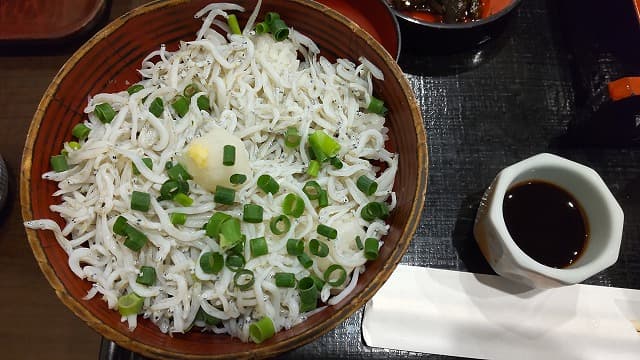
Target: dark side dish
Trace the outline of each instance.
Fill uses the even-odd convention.
[[[456,23],[467,22],[480,19],[480,16],[482,4],[482,0],[392,0],[392,6],[401,11],[418,11],[427,12],[437,17],[438,20],[443,23]]]

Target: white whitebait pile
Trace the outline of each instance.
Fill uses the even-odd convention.
[[[69,266],[78,277],[94,283],[85,299],[99,295],[135,330],[139,314],[156,324],[163,333],[186,332],[195,327],[260,342],[282,329],[289,329],[315,312],[341,301],[355,286],[367,260],[375,258],[389,227],[383,220],[396,203],[392,190],[399,157],[383,148],[387,137],[382,102],[373,97],[372,77],[381,79],[383,73],[363,57],[358,65],[342,58],[333,63],[323,57],[312,40],[285,24],[272,13],[262,22],[256,22],[260,3],[252,13],[242,33],[234,30],[235,12],[245,10],[238,5],[218,3],[206,6],[194,16],[204,20],[195,40],[182,43],[174,53],[162,46],[147,56],[139,71],[143,79],[126,91],[97,94],[88,100],[86,120],[74,128],[75,141],[64,143],[62,154],[52,157],[53,170],[42,176],[58,183],[59,204],[50,206],[67,223],[62,229],[51,219],[26,221],[26,228],[51,230],[69,257]],[[276,40],[275,30],[281,31],[289,37]],[[271,31],[256,34],[256,25]]]

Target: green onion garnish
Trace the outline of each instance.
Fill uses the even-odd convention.
[[[172,166],[167,170],[167,174],[168,176],[171,180],[180,181],[185,181],[190,180],[193,178],[192,177],[181,164],[177,164]]]
[[[296,283],[295,274],[287,272],[279,272],[275,273],[275,283],[277,287],[294,288]]]
[[[240,225],[240,221],[235,218],[231,218],[221,223],[220,228],[219,237],[219,241],[221,249],[225,251],[233,247],[242,240],[242,237]]]
[[[187,194],[189,191],[189,184],[185,181],[167,180],[162,185],[160,189],[160,200],[168,200],[173,199],[176,194],[180,193]]]
[[[140,84],[134,84],[127,89],[128,94],[131,95],[132,95],[144,89],[144,86]]]
[[[202,95],[197,98],[197,105],[200,110],[203,110],[209,112],[210,110],[210,101],[209,99],[206,95]]]
[[[339,143],[332,137],[327,134],[324,131],[318,130],[309,135],[309,143],[316,157],[316,159],[322,162],[328,159],[337,156],[341,148]]]
[[[110,123],[116,115],[115,111],[111,105],[107,103],[102,103],[97,105],[96,105],[94,109],[94,113],[99,120],[103,123]]]
[[[170,216],[170,220],[173,225],[184,225],[186,222],[186,214],[182,213],[171,213]]]
[[[223,165],[226,166],[232,166],[235,164],[236,150],[235,146],[231,145],[225,145],[223,148]]]
[[[122,216],[118,216],[118,217],[115,221],[112,228],[114,233],[118,235],[125,236],[126,236],[126,228],[129,226],[126,218]]]
[[[142,266],[139,273],[137,279],[136,277],[136,282],[140,284],[150,286],[154,284],[156,280],[156,273],[155,268],[148,266]]]
[[[82,147],[81,146],[78,142],[74,141],[71,141],[67,143],[70,149],[74,150],[78,150]]]
[[[72,130],[72,135],[80,140],[83,140],[87,138],[91,130],[91,129],[82,123],[78,123],[80,124],[75,125],[73,129]]]
[[[250,239],[249,243],[250,247],[251,256],[253,257],[257,257],[268,254],[268,246],[265,237],[257,237],[259,238]]]
[[[309,277],[312,278],[318,291],[321,291],[325,284],[325,281],[317,276],[313,274],[310,274]]]
[[[149,110],[154,116],[158,117],[163,113],[164,109],[164,103],[162,99],[158,97],[153,100],[149,106]]]
[[[273,234],[277,235],[281,235],[289,231],[291,226],[291,224],[289,218],[285,215],[281,215],[279,216],[271,219],[270,224],[270,229]]]
[[[295,194],[291,193],[286,195],[282,205],[283,213],[286,215],[292,216],[298,218],[303,214],[305,207],[304,200]]]
[[[200,91],[198,86],[197,85],[192,83],[186,86],[183,91],[183,95],[188,98],[190,98],[194,95]]]
[[[316,177],[318,176],[321,166],[320,162],[317,160],[310,160],[308,170],[307,168],[307,173],[309,176]]]
[[[367,260],[374,260],[378,257],[379,251],[379,243],[377,239],[373,238],[368,238],[365,240],[364,247],[364,255]]]
[[[232,14],[229,14],[227,18],[227,22],[229,26],[230,30],[232,34],[241,35],[242,33],[236,15]]]
[[[316,308],[317,306],[318,289],[315,282],[313,278],[308,276],[303,278],[298,281],[298,291],[300,299],[300,312],[307,312]]]
[[[323,224],[319,224],[316,230],[318,234],[326,237],[330,239],[336,239],[337,235],[337,230],[333,228]]]
[[[265,174],[259,177],[257,181],[257,186],[261,189],[266,193],[276,194],[279,190],[279,185],[274,178],[269,175]]]
[[[232,175],[231,175],[229,180],[231,184],[237,185],[242,184],[247,181],[247,176],[243,174],[234,174]]]
[[[218,185],[217,187],[216,185],[216,190],[214,196],[214,200],[215,202],[220,204],[231,205],[234,203],[235,197],[235,190],[222,186]]]
[[[276,41],[282,41],[286,39],[289,35],[289,29],[285,22],[283,20],[279,19],[274,19],[270,24],[270,28],[273,36]]]
[[[227,256],[225,263],[228,269],[229,268],[232,272],[236,272],[242,269],[245,265],[245,261],[244,257],[240,254],[231,254]]]
[[[303,253],[297,256],[297,258],[300,263],[304,268],[308,268],[312,266],[313,265],[313,261],[307,254],[303,252]]]
[[[234,278],[234,284],[239,290],[244,291],[249,290],[253,285],[255,281],[255,276],[252,270],[246,269],[241,269],[235,273]]]
[[[293,127],[288,127],[285,134],[285,146],[292,148],[298,147],[301,141],[301,137],[298,132],[297,128]]]
[[[384,203],[378,202],[370,202],[362,208],[361,212],[361,216],[364,220],[368,221],[372,221],[377,218],[381,219],[385,219],[389,214],[388,206]]]
[[[304,243],[302,239],[297,239],[289,238],[286,244],[287,253],[290,255],[297,256],[303,253],[304,249]]]
[[[149,210],[150,204],[150,194],[145,192],[133,191],[131,197],[130,206],[132,210],[137,210],[145,212]]]
[[[330,164],[336,169],[340,169],[344,166],[343,165],[342,161],[338,158],[336,157],[332,157],[330,160]]]
[[[215,212],[211,217],[207,223],[205,227],[206,235],[214,239],[218,239],[220,231],[220,226],[226,221],[232,218],[231,216],[225,213],[221,212]]]
[[[355,240],[357,249],[359,250],[363,250],[364,248],[364,246],[361,240],[361,238],[360,236],[356,236]]]
[[[346,271],[342,265],[334,264],[329,266],[326,270],[323,275],[325,281],[330,285],[336,287],[341,286],[345,282],[346,278]],[[337,271],[337,275],[335,274]]]
[[[318,206],[321,208],[323,208],[329,205],[328,198],[328,194],[326,190],[321,190],[319,195],[318,202]]]
[[[173,200],[184,207],[187,207],[192,205],[194,200],[187,195],[183,193],[179,192],[173,196]]]
[[[261,22],[257,24],[256,25],[255,30],[257,34],[269,33],[270,31],[270,27],[268,23],[266,22]]]
[[[279,19],[280,19],[280,17],[279,13],[273,12],[268,12],[265,16],[265,22],[269,24],[273,23],[274,20]]]
[[[188,113],[189,107],[189,101],[185,96],[179,95],[178,95],[175,99],[173,103],[171,104],[173,108],[178,116],[183,117]]]
[[[246,240],[246,236],[242,233],[241,239],[236,245],[231,248],[227,250],[228,253],[234,255],[239,255],[243,257],[243,262],[244,260],[244,249]]]
[[[245,204],[243,207],[243,221],[250,223],[261,223],[263,220],[263,210],[262,206],[254,204]]]
[[[222,269],[224,265],[224,260],[223,255],[217,252],[206,252],[201,255],[199,263],[201,268],[205,273],[210,274],[215,274],[219,273]]]
[[[258,344],[274,336],[275,334],[275,329],[274,325],[272,321],[269,317],[265,316],[258,321],[250,325],[249,330],[249,335],[252,341]]]
[[[145,157],[146,158],[142,158],[142,161],[146,166],[148,168],[151,170],[153,170],[153,163],[151,158]],[[140,173],[139,169],[137,167],[133,162],[132,164],[133,174],[135,175],[139,175]]]
[[[377,182],[373,180],[368,178],[366,175],[361,175],[357,180],[356,184],[359,190],[363,192],[364,194],[368,196],[373,195],[376,191],[378,186]]]
[[[118,311],[122,316],[126,316],[138,314],[141,310],[143,306],[144,302],[144,298],[141,297],[134,293],[129,293],[129,294],[122,296],[118,298]]]
[[[60,172],[68,170],[69,168],[66,158],[64,155],[55,155],[50,158],[50,160],[51,168],[56,172]]]
[[[213,316],[212,316],[207,313],[201,308],[199,308],[198,312],[197,312],[195,320],[199,320],[204,322],[206,325],[210,326],[214,326],[218,325],[221,321],[221,320]]]
[[[307,196],[310,200],[315,200],[319,197],[321,189],[320,185],[315,181],[311,180],[313,181],[309,181],[304,185],[302,190]]]
[[[329,248],[327,244],[316,239],[312,239],[309,243],[309,250],[311,254],[320,257],[324,257],[328,256],[329,252]]]
[[[134,251],[138,251],[147,243],[148,239],[142,232],[138,230],[131,226],[127,225],[125,229],[126,237],[124,244],[125,246]]]
[[[384,105],[383,101],[373,96],[371,96],[371,100],[367,108],[368,112],[375,113],[381,115],[385,115],[388,110]]]

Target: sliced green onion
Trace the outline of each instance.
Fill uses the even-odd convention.
[[[357,249],[359,250],[363,250],[364,248],[364,246],[361,240],[361,238],[360,236],[356,236],[355,240]]]
[[[311,180],[313,181],[309,181],[304,185],[302,190],[307,196],[310,200],[315,200],[319,197],[321,189],[320,185],[315,181]]]
[[[190,98],[194,95],[200,91],[198,86],[197,85],[192,83],[186,86],[183,91],[183,95],[188,98]]]
[[[141,297],[134,293],[129,293],[129,294],[122,296],[118,298],[118,310],[121,316],[126,316],[138,314],[141,310],[143,306],[144,302],[144,298]]]
[[[302,239],[297,239],[289,238],[286,244],[287,253],[290,255],[297,256],[303,253],[304,249],[304,243]]]
[[[259,238],[250,239],[250,248],[251,256],[253,257],[257,257],[268,254],[268,246],[265,237],[257,237]]]
[[[291,223],[289,219],[286,215],[281,215],[279,216],[271,219],[270,224],[270,229],[273,234],[277,235],[281,235],[289,231],[291,226]]]
[[[307,168],[307,173],[309,176],[316,177],[318,176],[321,166],[320,162],[317,160],[310,160],[308,170]]]
[[[318,234],[326,237],[330,239],[336,239],[337,235],[337,230],[333,228],[323,224],[319,224],[316,230]]]
[[[74,141],[71,141],[67,143],[70,149],[74,150],[78,150],[82,147],[81,146],[78,142]]]
[[[210,110],[210,101],[209,99],[206,95],[202,95],[197,98],[197,105],[200,110],[203,110],[209,112]]]
[[[173,163],[171,161],[167,161],[165,164],[165,170],[168,170],[172,168],[173,167]]]
[[[158,117],[163,113],[164,109],[164,103],[162,99],[158,97],[156,97],[151,103],[149,106],[149,110],[154,116]]]
[[[241,232],[240,221],[235,218],[231,218],[221,223],[220,227],[219,240],[220,246],[223,251],[233,248],[236,244],[242,240],[242,236]]]
[[[256,25],[255,30],[257,34],[269,33],[270,32],[270,28],[269,24],[265,21],[266,22],[261,22],[257,24]]]
[[[125,229],[126,237],[124,244],[125,246],[134,251],[138,251],[147,243],[148,239],[142,232],[138,230],[131,226],[127,225]]]
[[[114,223],[112,228],[114,233],[118,235],[125,236],[126,236],[126,230],[128,226],[129,226],[126,218],[122,216],[118,216],[118,217]]]
[[[110,123],[116,115],[115,111],[111,105],[107,103],[102,103],[97,105],[96,105],[94,109],[94,113],[99,120],[103,123]]]
[[[258,344],[274,336],[275,334],[275,328],[273,322],[269,317],[265,316],[258,321],[250,325],[249,330],[249,335],[252,341]]]
[[[228,250],[227,249],[228,253],[242,256],[244,262],[244,256],[243,258],[245,244],[246,240],[246,237],[243,233],[240,241],[233,247]]]
[[[269,24],[273,23],[274,20],[279,19],[280,19],[280,17],[279,13],[275,12],[268,12],[265,16],[265,22]]]
[[[225,145],[223,148],[223,165],[226,166],[233,166],[235,163],[236,154],[236,150],[235,146],[231,145]]]
[[[378,202],[370,202],[362,208],[361,212],[361,216],[364,220],[368,221],[372,221],[377,218],[381,219],[385,219],[389,214],[388,206],[384,203]]]
[[[246,269],[241,269],[235,273],[234,278],[234,284],[239,290],[244,291],[249,290],[253,285],[255,281],[255,276],[252,270]]]
[[[318,206],[321,208],[323,208],[329,205],[328,198],[328,194],[326,190],[321,190],[319,195],[318,202]]]
[[[131,197],[130,206],[132,210],[137,210],[145,212],[149,210],[150,206],[150,194],[145,192],[133,191]]]
[[[343,167],[343,163],[342,162],[339,158],[335,157],[333,157],[330,159],[330,163],[334,168],[339,169],[340,169]]]
[[[230,30],[232,34],[241,35],[242,33],[236,15],[232,14],[229,14],[227,18],[227,22],[229,26]]]
[[[296,284],[295,274],[294,273],[284,272],[279,272],[275,273],[275,283],[277,287],[292,288],[294,288]]]
[[[137,279],[136,277],[136,282],[140,284],[150,286],[154,284],[156,280],[156,272],[155,268],[148,266],[142,266],[139,273]]]
[[[298,218],[303,214],[305,207],[304,200],[295,194],[291,193],[286,195],[282,205],[283,213],[286,215],[292,216]]]
[[[250,223],[261,223],[263,220],[263,207],[259,205],[253,204],[245,204],[243,207],[243,221]]]
[[[221,212],[215,212],[210,218],[205,227],[206,235],[214,239],[218,239],[220,231],[220,226],[226,221],[232,218],[231,216],[225,213]]]
[[[276,194],[279,190],[279,185],[274,178],[269,175],[265,174],[259,177],[257,181],[257,186],[261,189],[266,193]]]
[[[371,100],[367,108],[368,112],[375,113],[381,115],[385,115],[388,110],[384,105],[383,101],[375,97],[371,96]]]
[[[168,200],[173,199],[176,194],[181,193],[185,194],[189,192],[189,184],[185,181],[167,180],[162,185],[160,189],[160,200]]]
[[[368,238],[365,240],[364,247],[364,255],[367,260],[374,260],[378,257],[379,251],[379,243],[377,239],[373,238]]]
[[[134,84],[127,89],[128,94],[131,95],[132,95],[144,89],[144,86],[140,84]]]
[[[186,222],[186,214],[182,213],[171,213],[170,216],[170,220],[173,225],[184,225]]]
[[[325,284],[325,281],[317,276],[313,274],[310,274],[309,277],[312,278],[318,291],[321,291]]]
[[[244,257],[240,254],[231,254],[227,256],[225,264],[232,272],[236,272],[242,269],[245,265],[245,261]]]
[[[62,172],[68,170],[69,168],[66,158],[64,155],[55,155],[50,158],[50,160],[51,168],[56,172]]]
[[[326,270],[323,275],[325,281],[330,285],[336,287],[341,286],[345,282],[346,278],[346,271],[342,265],[334,264],[329,266]],[[337,275],[335,274],[337,271]]]
[[[221,320],[213,316],[212,316],[207,313],[201,308],[199,308],[198,312],[197,312],[195,320],[199,320],[204,322],[206,325],[210,326],[214,326],[218,325],[221,321]]]
[[[218,185],[217,187],[216,185],[216,190],[214,196],[214,200],[215,202],[220,204],[231,205],[234,203],[235,197],[235,190],[222,186]]]
[[[319,291],[313,278],[308,276],[303,278],[298,281],[298,291],[300,299],[300,313],[307,312],[313,310],[317,307],[317,299]]]
[[[237,185],[242,184],[247,181],[247,176],[243,174],[234,174],[232,175],[231,175],[229,180],[231,184]]]
[[[188,113],[189,109],[189,101],[185,96],[179,95],[178,95],[172,104],[172,106],[178,116],[183,117]]]
[[[312,266],[313,265],[313,261],[307,254],[303,252],[303,253],[297,256],[297,258],[300,263],[304,268],[308,268]]]
[[[276,41],[282,41],[289,37],[289,29],[285,22],[283,20],[279,19],[274,19],[270,24],[271,33]]]
[[[318,130],[309,135],[309,143],[315,155],[317,160],[324,161],[329,158],[335,157],[339,152],[341,147],[339,143],[332,137],[327,134],[324,131]]]
[[[193,178],[192,177],[181,164],[177,164],[172,166],[167,170],[167,174],[168,176],[171,180],[180,181],[185,181],[190,180]]]
[[[364,194],[368,196],[373,195],[376,191],[378,186],[377,182],[371,179],[370,179],[365,175],[361,175],[357,180],[356,184],[359,190],[363,192]]]
[[[191,206],[193,203],[193,199],[191,198],[187,195],[183,193],[179,192],[173,196],[173,201],[177,202],[179,204],[185,207]]]
[[[201,255],[199,263],[202,271],[208,274],[215,274],[219,273],[222,269],[224,265],[224,260],[223,255],[217,252],[206,252]]]
[[[83,140],[87,138],[91,130],[90,128],[89,128],[85,125],[81,123],[78,124],[73,127],[72,131],[72,135],[80,140]]]
[[[298,132],[298,129],[294,127],[288,127],[285,134],[285,146],[292,148],[298,147],[301,141],[301,137]]]
[[[320,257],[324,257],[328,256],[329,252],[329,248],[327,244],[316,239],[312,239],[309,243],[309,250],[311,254]]]
[[[145,157],[146,158],[142,158],[142,161],[146,166],[148,168],[151,170],[153,170],[153,163],[151,158]],[[133,174],[135,175],[139,175],[140,173],[139,169],[137,167],[133,162],[132,164]]]

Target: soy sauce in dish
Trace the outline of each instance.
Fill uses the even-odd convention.
[[[536,261],[545,265],[556,268],[564,268],[575,262],[584,250],[588,237],[588,224],[583,215],[583,211],[574,197],[563,189],[547,182],[535,180],[517,184],[508,190],[503,200],[503,215],[508,230],[515,243],[528,255]]]

